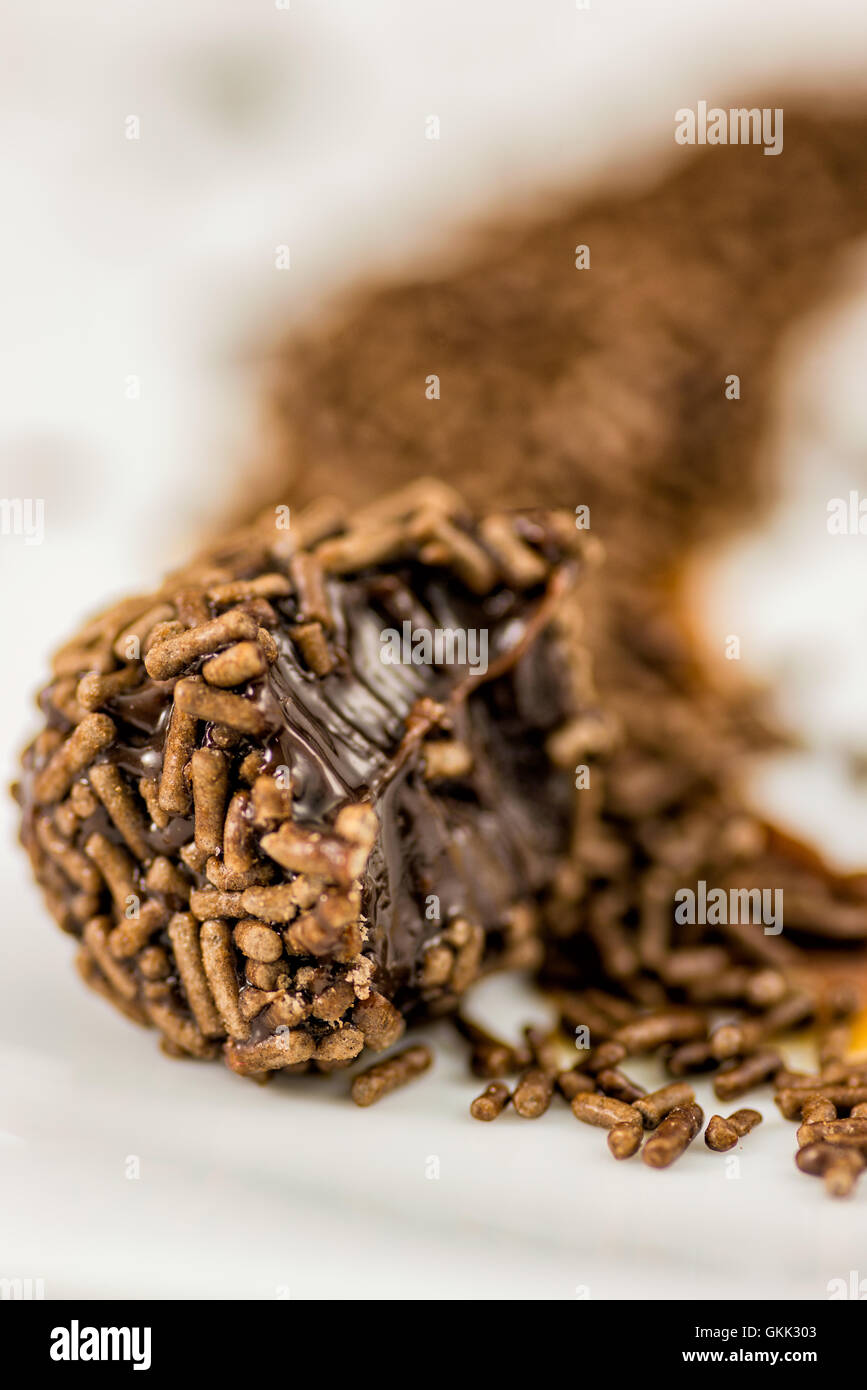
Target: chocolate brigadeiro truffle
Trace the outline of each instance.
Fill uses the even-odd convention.
[[[50,908],[63,928],[80,939],[79,972],[129,1016],[160,1030],[166,1051],[199,1057],[222,1054],[238,1073],[344,1066],[363,1050],[389,1047],[416,1009],[446,1009],[483,970],[537,960],[537,900],[553,879],[570,836],[574,781],[562,769],[598,722],[585,689],[573,587],[592,550],[567,516],[556,513],[498,514],[473,523],[451,487],[421,481],[346,518],[338,504],[316,503],[285,526],[285,507],[223,540],[151,595],[122,602],[84,627],[55,657],[53,678],[39,699],[47,725],[26,751],[16,796],[23,810],[22,837]]]

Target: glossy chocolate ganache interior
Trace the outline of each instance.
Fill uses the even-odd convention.
[[[558,627],[566,596],[572,616],[581,545],[572,520],[553,514],[501,516],[473,524],[450,488],[415,486],[348,519],[316,507],[283,532],[272,513],[168,581],[157,594],[124,603],[92,623],[57,655],[54,678],[39,699],[47,726],[26,752],[17,795],[23,811],[22,837],[51,907],[63,927],[81,938],[81,973],[134,1016],[159,1027],[170,1050],[210,1056],[222,1042],[228,1063],[240,1071],[343,1065],[364,1048],[389,1045],[413,1009],[450,1006],[481,971],[497,964],[531,963],[537,957],[536,900],[551,883],[569,841],[574,780],[556,763],[572,756],[575,730],[594,719],[576,678],[572,635]]]

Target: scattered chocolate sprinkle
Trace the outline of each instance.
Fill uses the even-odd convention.
[[[483,1092],[472,1101],[470,1108],[470,1112],[473,1118],[481,1121],[488,1122],[497,1118],[508,1104],[511,1096],[508,1086],[501,1082],[491,1082]]]
[[[539,1067],[531,1067],[523,1072],[512,1095],[512,1104],[517,1114],[524,1118],[537,1119],[548,1110],[553,1094],[554,1084],[552,1074]]]
[[[705,1142],[708,1148],[717,1152],[724,1152],[734,1147],[737,1141],[762,1121],[761,1113],[752,1109],[740,1109],[726,1118],[715,1113],[708,1122],[705,1132]]]
[[[693,1103],[695,1099],[692,1087],[683,1082],[674,1082],[635,1100],[632,1107],[640,1114],[645,1129],[656,1129],[664,1118],[676,1108],[686,1107]]]
[[[850,1196],[867,1161],[860,1149],[845,1147],[841,1148],[820,1141],[806,1143],[796,1153],[796,1163],[799,1169],[806,1174],[822,1177],[829,1195],[835,1197]]]
[[[717,1097],[725,1101],[736,1098],[771,1078],[780,1069],[781,1059],[776,1052],[765,1050],[754,1053],[738,1063],[730,1063],[727,1068],[720,1071],[714,1082],[714,1090]]]
[[[700,1130],[703,1122],[703,1113],[699,1105],[692,1103],[672,1110],[647,1139],[642,1150],[642,1159],[649,1166],[656,1168],[666,1168],[682,1155]]]
[[[366,1107],[373,1104],[394,1090],[421,1076],[432,1064],[432,1054],[426,1046],[415,1045],[381,1062],[376,1063],[354,1079],[351,1089],[352,1100],[359,1106]]]
[[[596,1085],[603,1093],[625,1103],[633,1103],[646,1094],[646,1089],[633,1081],[616,1068],[601,1070],[595,1078]]]
[[[609,1131],[607,1137],[607,1143],[612,1156],[619,1160],[627,1159],[635,1154],[641,1146],[643,1134],[640,1127],[632,1123],[617,1123]]]
[[[570,1102],[572,1111],[576,1118],[588,1124],[610,1129],[616,1125],[629,1125],[640,1130],[642,1126],[642,1118],[633,1106],[613,1098],[587,1091],[577,1093]]]

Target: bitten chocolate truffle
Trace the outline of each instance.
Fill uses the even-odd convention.
[[[22,837],[50,908],[63,928],[80,939],[78,962],[82,976],[128,1015],[159,1030],[169,1053],[224,1058],[239,1073],[332,1068],[396,1042],[412,1012],[450,1007],[482,970],[537,960],[537,905],[569,845],[574,778],[563,771],[594,715],[582,676],[574,589],[589,551],[570,518],[556,513],[498,514],[473,522],[451,487],[420,481],[347,517],[339,504],[319,502],[297,516],[278,506],[174,575],[154,594],[124,601],[87,625],[55,657],[53,678],[39,699],[47,724],[26,752],[16,794],[23,811]]]

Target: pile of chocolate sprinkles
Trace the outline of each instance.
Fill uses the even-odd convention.
[[[702,1074],[712,1080],[715,1096],[724,1106],[761,1086],[773,1088],[774,1099],[785,1119],[799,1120],[796,1161],[800,1171],[823,1177],[829,1195],[849,1196],[864,1166],[867,1149],[867,1061],[849,1058],[849,1021],[856,1007],[852,993],[828,991],[821,997],[792,993],[763,1011],[728,1013],[722,1022],[708,1009],[674,1005],[650,1011],[597,987],[547,995],[561,1010],[557,1026],[546,1034],[528,1026],[523,1044],[511,1045],[461,1014],[455,1021],[459,1032],[470,1044],[470,1071],[490,1084],[471,1102],[470,1113],[475,1119],[489,1123],[510,1107],[525,1120],[545,1114],[556,1095],[568,1104],[577,1120],[608,1130],[608,1146],[614,1158],[622,1161],[640,1152],[644,1162],[653,1168],[665,1168],[683,1155],[704,1126],[705,1144],[715,1152],[728,1152],[763,1119],[760,1112],[749,1107],[711,1116],[706,1125],[689,1077]],[[818,1055],[815,1073],[789,1069],[776,1045],[780,1035],[807,1021],[816,1025]],[[624,1070],[630,1058],[657,1055],[672,1080],[650,1094]],[[571,1066],[563,1065],[579,1028],[598,1040]]]
[[[767,161],[743,145],[678,152],[676,169],[648,189],[568,201],[541,221],[494,226],[446,269],[363,292],[328,321],[286,341],[272,363],[274,424],[265,488],[270,496],[301,497],[334,490],[354,500],[419,472],[455,481],[476,504],[584,506],[607,557],[583,590],[578,626],[604,714],[593,746],[568,750],[590,769],[589,783],[577,795],[572,844],[545,909],[546,953],[537,981],[561,1015],[561,1029],[544,1065],[534,1047],[495,1040],[466,1018],[457,1021],[471,1049],[472,1071],[491,1082],[472,1114],[490,1120],[508,1107],[523,1116],[540,1115],[559,1090],[570,1099],[576,1077],[562,1081],[563,1042],[574,1047],[574,1029],[589,1025],[594,1045],[576,1076],[588,1093],[631,1106],[634,1099],[608,1074],[636,1051],[657,1051],[678,1083],[693,1071],[710,1073],[725,1104],[757,1085],[777,1086],[785,1114],[794,1108],[787,1092],[822,1095],[825,1150],[798,1160],[840,1194],[860,1165],[858,1093],[867,1065],[847,1059],[867,944],[867,877],[832,873],[814,852],[761,820],[745,804],[740,788],[748,755],[783,741],[755,691],[734,686],[700,660],[689,635],[686,578],[702,549],[761,519],[782,489],[765,447],[780,342],[789,326],[837,288],[842,252],[867,230],[867,115],[859,108],[815,115],[780,100],[786,111],[786,157]],[[760,925],[682,927],[674,922],[673,892],[702,880],[715,887],[783,890],[785,934],[765,936]],[[818,1038],[815,1071],[795,1076],[785,1068],[776,1042],[805,1028]],[[709,1146],[723,1148],[753,1127],[753,1111],[710,1120]],[[740,400],[727,400],[723,386],[730,371],[740,376]],[[590,270],[574,268],[577,243],[590,247]],[[676,1120],[678,1140],[694,1129],[695,1112]],[[629,1131],[613,1141],[622,1157],[636,1137]],[[424,391],[431,372],[440,380],[437,400]],[[639,1022],[657,1041],[631,1042]]]

